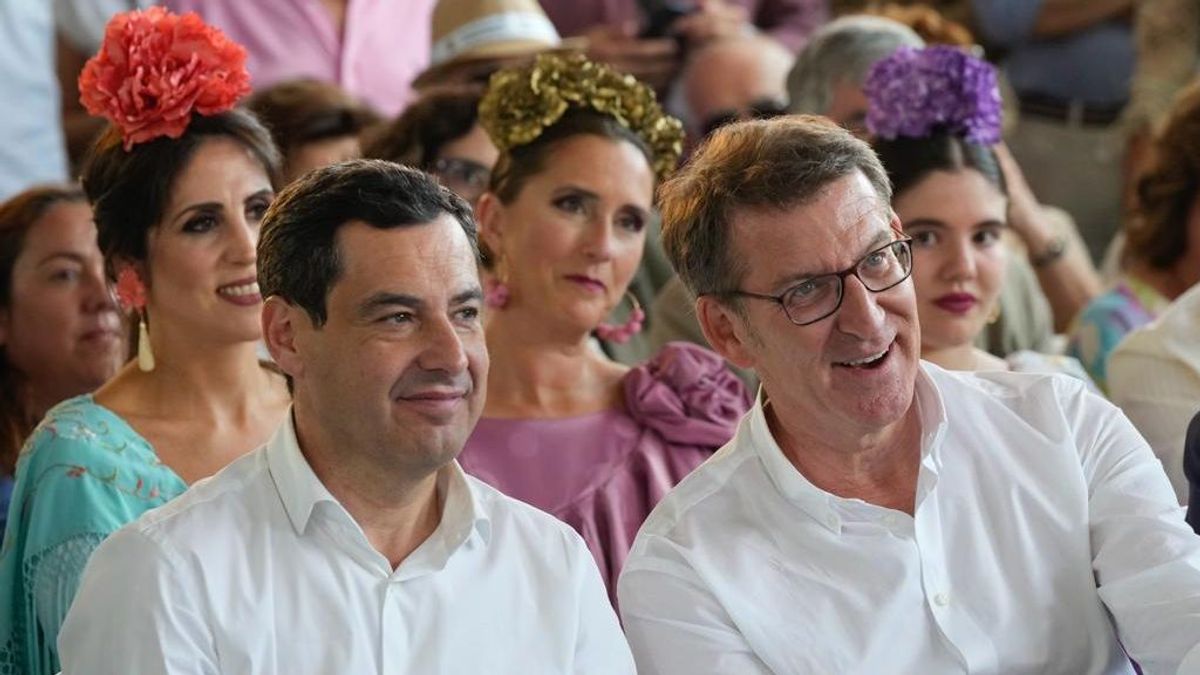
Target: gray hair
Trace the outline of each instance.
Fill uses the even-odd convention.
[[[760,209],[782,211],[811,201],[831,182],[859,171],[870,182],[882,205],[890,204],[892,192],[888,176],[877,155],[866,143],[822,116],[790,115],[769,119],[734,123],[716,130],[697,150],[686,165],[660,189],[663,247],[676,271],[693,295],[726,295],[740,284],[746,268],[731,250],[732,223],[739,212]],[[730,306],[740,311],[741,305],[734,301]]]
[[[852,15],[837,19],[820,28],[798,56],[787,81],[791,113],[825,114],[831,103],[833,89],[838,83],[846,81],[861,86],[873,64],[902,47],[924,47],[924,41],[910,28],[898,22],[881,17],[864,15]]]

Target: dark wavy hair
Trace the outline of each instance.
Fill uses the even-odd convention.
[[[213,138],[229,138],[247,148],[261,163],[275,188],[280,186],[280,156],[267,130],[252,113],[241,108],[210,116],[194,115],[184,134],[178,139],[163,137],[135,145],[130,151],[124,151],[120,129],[110,125],[90,149],[84,161],[81,180],[94,214],[98,230],[99,246],[110,266],[116,258],[138,261],[146,260],[147,232],[161,221],[175,181],[204,141]]]
[[[379,116],[366,104],[356,99],[336,85],[306,78],[286,81],[256,92],[245,103],[245,107],[254,113],[270,132],[275,143],[287,163],[292,152],[305,144],[342,136],[357,136],[366,129],[379,122]]]
[[[1127,227],[1126,255],[1161,270],[1171,268],[1187,253],[1189,246],[1200,246],[1200,242],[1188,242],[1188,217],[1200,185],[1200,82],[1184,90],[1176,101],[1161,132],[1155,137],[1152,163],[1137,185],[1137,208]]]
[[[0,312],[8,313],[12,308],[13,276],[15,264],[22,252],[27,235],[34,225],[55,206],[61,203],[74,203],[85,202],[84,192],[76,186],[47,185],[31,188],[12,197],[0,205]],[[20,448],[38,421],[29,405],[26,378],[8,360],[6,346],[0,342],[0,475],[12,475]]]
[[[478,106],[485,90],[480,85],[462,84],[431,89],[379,132],[369,137],[364,144],[363,153],[366,158],[382,159],[424,170],[431,168],[445,145],[469,133],[478,120]]]

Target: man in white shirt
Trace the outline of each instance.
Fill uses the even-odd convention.
[[[762,380],[761,395],[732,442],[681,483],[657,506],[638,536],[617,588],[625,626],[641,675],[739,673],[1133,673],[1130,656],[1148,673],[1200,672],[1200,540],[1188,529],[1161,468],[1140,436],[1117,410],[1070,379],[1005,373],[951,373],[919,361],[920,343],[909,246],[891,209],[887,174],[868,146],[822,118],[795,116],[734,125],[717,133],[662,191],[665,247],[688,287],[698,296],[696,311],[709,342],[733,364],[755,370]]]
[[[265,343],[294,390],[293,410],[270,443],[107,539],[92,557],[59,639],[65,674],[142,674],[509,673],[634,673],[633,663],[591,555],[571,528],[466,476],[455,460],[483,408],[488,361],[480,318],[481,296],[474,225],[468,205],[424,174],[382,161],[360,160],[321,169],[294,183],[278,197],[263,221],[258,257]]]

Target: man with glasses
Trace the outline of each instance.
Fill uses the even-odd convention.
[[[1165,473],[1144,441],[1117,409],[1068,378],[1010,373],[953,373],[919,361],[920,343],[909,243],[901,234],[886,173],[869,146],[821,117],[795,116],[737,123],[719,130],[661,192],[665,249],[696,299],[695,310],[708,341],[729,361],[757,372],[763,388],[734,439],[665,498],[640,531],[617,588],[625,628],[642,675],[1009,672],[1132,673],[1135,660],[1146,673],[1200,672],[1200,539],[1187,528]]]

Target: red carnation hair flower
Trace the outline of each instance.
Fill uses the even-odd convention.
[[[193,113],[212,115],[231,109],[250,89],[245,49],[229,39],[217,28],[207,25],[195,14],[176,15],[160,7],[116,14],[108,24],[99,53],[87,62],[79,78],[81,102],[90,114],[105,117],[121,129],[126,152],[135,144],[164,136],[179,138],[185,130]]]
[[[142,310],[147,303],[146,288],[136,271],[128,265],[123,265],[117,275],[117,282],[115,286],[115,292],[121,309],[127,313],[133,310]]]

